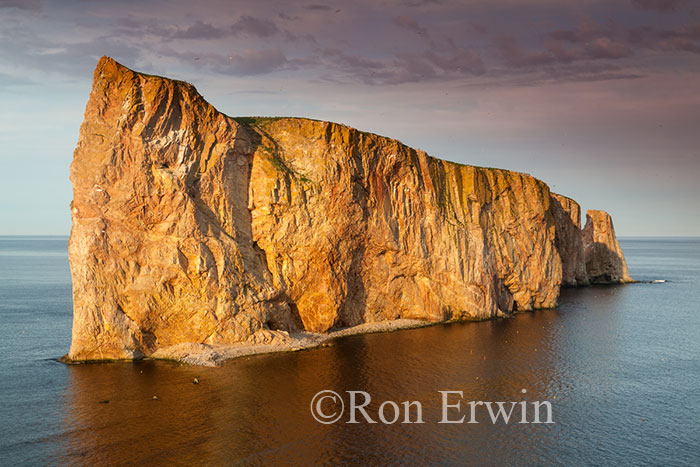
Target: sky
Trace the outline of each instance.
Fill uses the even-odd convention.
[[[547,182],[552,190],[578,200],[583,209],[604,209],[612,214],[618,236],[700,236],[700,0],[522,0],[444,1],[438,0],[280,1],[78,1],[0,0],[0,161],[4,176],[0,186],[0,235],[39,234],[68,235],[71,225],[69,168],[98,58],[105,54],[135,70],[189,81],[219,110],[231,116],[300,116],[333,121],[394,138],[446,160],[527,172]]]

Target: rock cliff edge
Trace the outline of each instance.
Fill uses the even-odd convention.
[[[551,193],[547,184],[524,173],[462,165],[437,159],[394,140],[333,123],[299,118],[231,118],[217,111],[188,83],[137,73],[104,56],[99,62],[71,168],[74,197],[71,207],[73,223],[69,248],[73,285],[74,315],[72,344],[66,361],[128,359],[150,356],[160,349],[188,343],[206,345],[241,343],[268,344],[296,332],[326,332],[341,328],[398,319],[438,321],[491,318],[519,311],[555,307],[561,286],[631,281],[608,213],[589,210],[585,230],[580,230],[580,207],[574,200]]]

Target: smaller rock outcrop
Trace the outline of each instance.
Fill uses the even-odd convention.
[[[586,270],[590,282],[596,284],[606,284],[635,282],[630,276],[625,259],[620,246],[616,238],[611,216],[606,211],[592,210],[587,210],[587,221],[582,233]]]
[[[562,286],[585,286],[590,285],[586,269],[580,219],[581,209],[579,204],[572,199],[555,193],[551,193],[550,209],[554,217],[556,230],[555,244],[562,261]]]

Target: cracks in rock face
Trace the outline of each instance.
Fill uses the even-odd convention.
[[[74,303],[84,330],[104,330],[104,343],[81,336],[81,322],[75,328],[76,354],[105,356],[116,347],[127,357],[149,353],[160,344],[180,341],[231,343],[264,330],[262,340],[276,330],[327,329],[406,316],[434,320],[495,317],[498,313],[547,305],[559,288],[557,275],[566,255],[561,253],[567,241],[559,234],[546,185],[531,177],[503,170],[462,166],[435,159],[392,140],[334,124],[300,119],[229,119],[209,105],[189,86],[165,79],[136,74],[105,59],[97,76],[72,170],[75,198],[73,250],[91,242],[94,255],[72,253],[74,288],[89,297]],[[135,249],[143,261],[143,290],[129,290],[140,274],[124,265],[133,260]],[[104,211],[89,196],[96,179],[111,198],[104,197]],[[611,240],[595,239],[617,254],[618,248]],[[615,258],[594,244],[595,257]],[[594,280],[615,279],[604,270]],[[94,222],[104,213],[106,228]],[[90,270],[99,277],[89,278],[80,270]],[[602,262],[609,269],[623,267]],[[139,295],[132,304],[129,293]]]

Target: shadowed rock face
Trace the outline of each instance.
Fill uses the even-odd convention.
[[[552,193],[551,208],[555,220],[556,232],[555,243],[562,260],[562,285],[569,286],[583,286],[590,285],[586,269],[580,221],[580,214],[581,210],[579,204],[573,200],[564,196]]]
[[[105,57],[98,64],[71,170],[74,195],[72,206],[73,225],[69,247],[74,297],[73,339],[68,358],[74,360],[138,358],[179,343],[269,343],[287,331],[327,331],[334,328],[400,318],[435,320],[491,318],[516,310],[554,307],[561,283],[582,285],[577,203],[555,194],[553,198],[546,184],[526,174],[461,165],[439,160],[389,139],[336,124],[297,118],[233,119],[218,112],[187,83],[136,73]]]
[[[619,244],[616,238],[611,217],[606,211],[588,210],[586,224],[583,230],[583,240],[585,252],[585,261],[587,273],[591,283],[604,284],[634,282],[629,274],[625,259]]]

